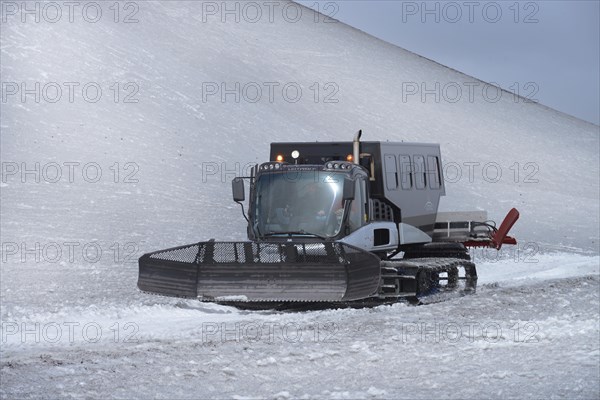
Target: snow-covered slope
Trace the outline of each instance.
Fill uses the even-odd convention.
[[[211,172],[216,165],[225,173],[249,162],[265,161],[270,141],[349,140],[358,128],[365,130],[365,140],[403,140],[441,143],[447,168],[448,188],[442,207],[448,210],[488,209],[492,218],[501,219],[513,205],[521,209],[523,218],[514,231],[523,240],[598,250],[598,171],[599,127],[502,92],[495,103],[496,91],[488,88],[485,99],[481,82],[382,41],[340,23],[315,22],[314,12],[303,8],[302,20],[292,24],[282,17],[283,5],[273,10],[272,24],[268,13],[256,23],[246,22],[252,10],[242,11],[239,24],[230,16],[223,24],[220,10],[216,15],[194,2],[140,3],[135,23],[114,23],[114,11],[106,7],[103,18],[93,25],[78,17],[72,24],[64,17],[59,23],[23,23],[12,17],[2,27],[2,74],[4,82],[26,82],[31,90],[40,81],[42,98],[55,98],[51,81],[62,86],[63,96],[57,103],[35,102],[31,94],[21,103],[20,92],[2,104],[2,160],[18,162],[80,162],[75,181],[84,187],[76,189],[67,182],[68,167],[63,167],[63,180],[51,185],[22,185],[19,174],[9,176],[2,190],[4,228],[20,215],[19,204],[39,209],[39,199],[68,207],[75,237],[114,238],[115,233],[125,238],[138,234],[155,244],[168,245],[211,236],[244,237],[243,221],[236,207],[231,208],[229,185]],[[113,184],[114,172],[107,168],[119,161],[122,179],[134,169],[123,171],[125,162],[137,163],[139,184]],[[103,178],[99,184],[84,184],[80,167],[93,161],[103,166]],[[63,225],[64,216],[48,212],[35,223],[49,228],[40,236],[51,237],[56,226]],[[91,215],[116,215],[124,224],[88,224]],[[232,88],[240,82],[240,102],[230,93],[222,103],[220,85]],[[5,232],[7,238],[33,232],[26,223]],[[87,102],[81,92],[89,82],[100,85],[102,95],[96,104],[94,86],[87,88]],[[421,85],[433,89],[440,84],[439,99],[427,94],[423,103]],[[70,102],[65,82],[76,82],[74,102]],[[301,99],[293,104],[296,84],[302,87]],[[256,86],[262,89],[262,97],[255,104]],[[100,191],[102,204],[89,202]],[[121,20],[134,11],[121,9]],[[457,85],[463,94],[454,104]],[[120,97],[115,104],[116,82]],[[289,83],[286,98],[281,89]],[[271,103],[269,85],[275,88]],[[219,94],[209,94],[217,84]],[[42,195],[26,196],[30,190]],[[496,179],[497,166],[502,175]],[[458,178],[456,165],[462,168]]]
[[[598,283],[598,253],[599,127],[501,91],[499,101],[493,88],[483,94],[484,83],[389,44],[290,3],[280,2],[271,19],[267,7],[255,24],[247,8],[239,23],[198,2],[137,2],[138,10],[120,3],[118,24],[111,4],[104,2],[101,20],[91,24],[78,13],[70,23],[64,8],[60,22],[21,22],[19,13],[0,25],[2,89],[0,151],[3,170],[0,209],[1,248],[2,397],[32,396],[44,391],[49,396],[114,397],[259,397],[445,397],[576,396],[589,397],[597,393]],[[514,232],[522,244],[493,263],[488,253],[477,253],[483,287],[477,295],[444,304],[413,308],[402,305],[357,311],[330,311],[287,315],[250,313],[139,294],[136,288],[137,258],[144,252],[205,239],[244,239],[245,226],[238,207],[232,204],[229,181],[249,164],[266,160],[270,141],[347,140],[361,127],[365,139],[440,142],[447,167],[447,195],[441,206],[446,210],[486,209],[496,221],[515,205],[523,214]],[[543,344],[512,341],[442,343],[432,348],[425,342],[397,345],[398,325],[422,321],[430,323],[499,322],[507,333],[514,321],[538,323]],[[238,345],[202,340],[203,323],[258,321],[262,324],[282,320],[307,328],[332,320],[340,329],[339,342],[290,346],[287,339],[273,345],[263,339]],[[96,344],[78,331],[67,337],[69,323],[98,323],[104,335]],[[451,369],[476,377],[475,387],[455,389]],[[329,374],[308,391],[303,374]],[[240,97],[210,93],[223,85],[232,90],[239,81]],[[439,102],[431,94],[421,99],[421,85],[433,89],[440,83]],[[40,324],[40,343],[20,330]],[[521,383],[546,376],[551,385],[522,387]],[[21,98],[23,88],[34,90],[39,82],[40,102],[30,93]],[[60,340],[51,341],[55,322],[64,329]],[[381,332],[361,331],[361,326],[381,323]],[[136,344],[123,342],[135,327]],[[294,10],[302,10],[302,19],[290,23]],[[581,377],[560,374],[581,367]],[[512,362],[514,354],[524,349],[522,362]],[[425,357],[423,369],[407,368]],[[356,368],[371,371],[359,380]],[[463,95],[454,103],[456,86]],[[138,23],[122,23],[130,15]],[[540,370],[526,370],[528,361]],[[55,102],[57,85],[63,96]],[[98,86],[103,94],[94,103]],[[303,94],[294,102],[298,86]],[[256,88],[263,90],[256,103]]]

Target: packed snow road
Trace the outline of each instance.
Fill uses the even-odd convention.
[[[50,397],[173,398],[497,398],[597,398],[600,389],[599,298],[598,256],[565,254],[539,255],[530,262],[507,260],[480,262],[480,287],[476,295],[418,307],[401,304],[362,309],[329,310],[293,313],[243,311],[224,306],[138,294],[132,289],[120,298],[85,306],[74,304],[54,305],[54,311],[34,311],[21,304],[2,308],[2,398]]]

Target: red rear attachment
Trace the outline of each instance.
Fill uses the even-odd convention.
[[[519,218],[520,214],[516,208],[512,208],[506,216],[497,231],[494,231],[491,238],[492,246],[499,250],[503,244],[516,244],[516,240],[512,237],[506,235]]]
[[[519,218],[520,215],[517,209],[513,208],[507,214],[499,228],[490,233],[490,240],[472,240],[462,243],[467,247],[489,247],[497,249],[495,250],[500,250],[503,244],[517,245],[517,240],[513,237],[507,235],[509,231]]]

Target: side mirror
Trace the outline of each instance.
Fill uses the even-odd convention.
[[[233,200],[236,202],[243,202],[245,199],[245,193],[244,182],[242,178],[238,177],[233,179],[232,184]]]
[[[355,181],[351,179],[347,178],[344,178],[343,191],[343,200],[346,201],[354,200],[355,196]]]

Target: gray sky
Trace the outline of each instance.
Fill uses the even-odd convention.
[[[494,82],[506,89],[536,100],[543,104],[585,120],[600,124],[600,1],[469,1],[399,1],[362,0],[322,1],[310,0],[298,2],[335,18],[370,34],[487,82]]]

